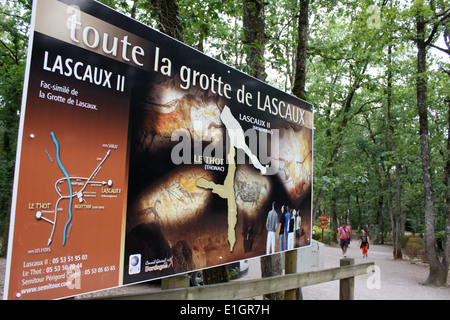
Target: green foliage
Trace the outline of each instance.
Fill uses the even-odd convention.
[[[323,230],[323,243],[329,244],[333,242],[336,242],[337,237],[336,236],[336,232],[334,232],[329,228]],[[322,230],[321,228],[317,226],[313,226],[313,229],[314,233],[313,238],[314,240],[322,242]]]
[[[9,1],[5,3],[0,3],[0,235],[4,235],[7,230],[6,222],[10,209],[10,201],[14,169],[19,113],[21,101],[27,45],[27,35],[30,16],[31,1],[25,1]],[[4,255],[5,251],[6,241],[3,241],[0,254]]]

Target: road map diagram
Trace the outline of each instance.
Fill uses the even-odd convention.
[[[60,154],[60,146],[54,132],[50,132],[51,136],[56,149],[56,158],[58,165],[65,177],[55,181],[55,191],[59,196],[55,206],[53,220],[44,217],[44,212],[40,210],[35,212],[35,218],[49,223],[53,226],[47,245],[48,247],[52,243],[57,223],[58,213],[60,209],[60,202],[65,199],[69,199],[69,203],[68,207],[69,217],[64,226],[62,246],[65,246],[67,239],[67,234],[70,227],[73,216],[73,201],[75,197],[78,199],[79,203],[86,203],[83,193],[88,185],[95,186],[103,186],[107,185],[110,189],[114,182],[110,179],[107,181],[97,181],[93,180],[101,169],[103,164],[111,154],[111,149],[108,150],[96,168],[92,172],[89,177],[70,176],[61,161]],[[68,186],[69,194],[63,194],[61,187],[61,185],[66,183]],[[78,185],[80,188],[74,191],[73,185]],[[47,154],[52,161],[51,157],[47,152]]]

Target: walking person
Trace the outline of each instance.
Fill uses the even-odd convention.
[[[370,239],[365,229],[363,229],[363,233],[360,237],[359,242],[360,247],[362,250],[363,258],[366,257],[368,257],[368,253],[369,243]]]
[[[275,200],[272,204],[272,209],[269,211],[268,216],[266,222],[266,228],[268,232],[267,237],[266,254],[273,253],[275,253],[275,235],[277,228],[278,220],[278,216],[276,211],[275,208],[276,202],[275,204]]]
[[[351,230],[349,226],[348,227],[345,221],[344,221],[339,229],[340,246],[341,246],[343,256],[346,257],[346,254],[348,246],[350,242],[351,236]]]

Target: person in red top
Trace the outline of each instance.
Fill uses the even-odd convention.
[[[340,247],[341,245],[342,252],[344,257],[346,257],[346,254],[348,246],[350,242],[351,236],[351,230],[349,226],[348,227],[345,221],[344,221],[339,229]]]

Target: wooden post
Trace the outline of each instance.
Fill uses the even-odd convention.
[[[285,275],[290,274],[297,273],[297,249],[293,249],[295,250],[286,251],[285,254]],[[285,300],[296,300],[296,289],[291,289],[293,290],[286,290],[285,293]]]
[[[340,280],[339,295],[340,300],[354,300],[354,277],[348,277],[350,278],[345,278]],[[343,266],[354,265],[354,259],[348,258],[344,258],[340,260],[340,264],[341,268]]]
[[[161,279],[161,289],[164,290],[183,288],[189,287],[189,275],[185,274],[186,275],[180,275]]]

